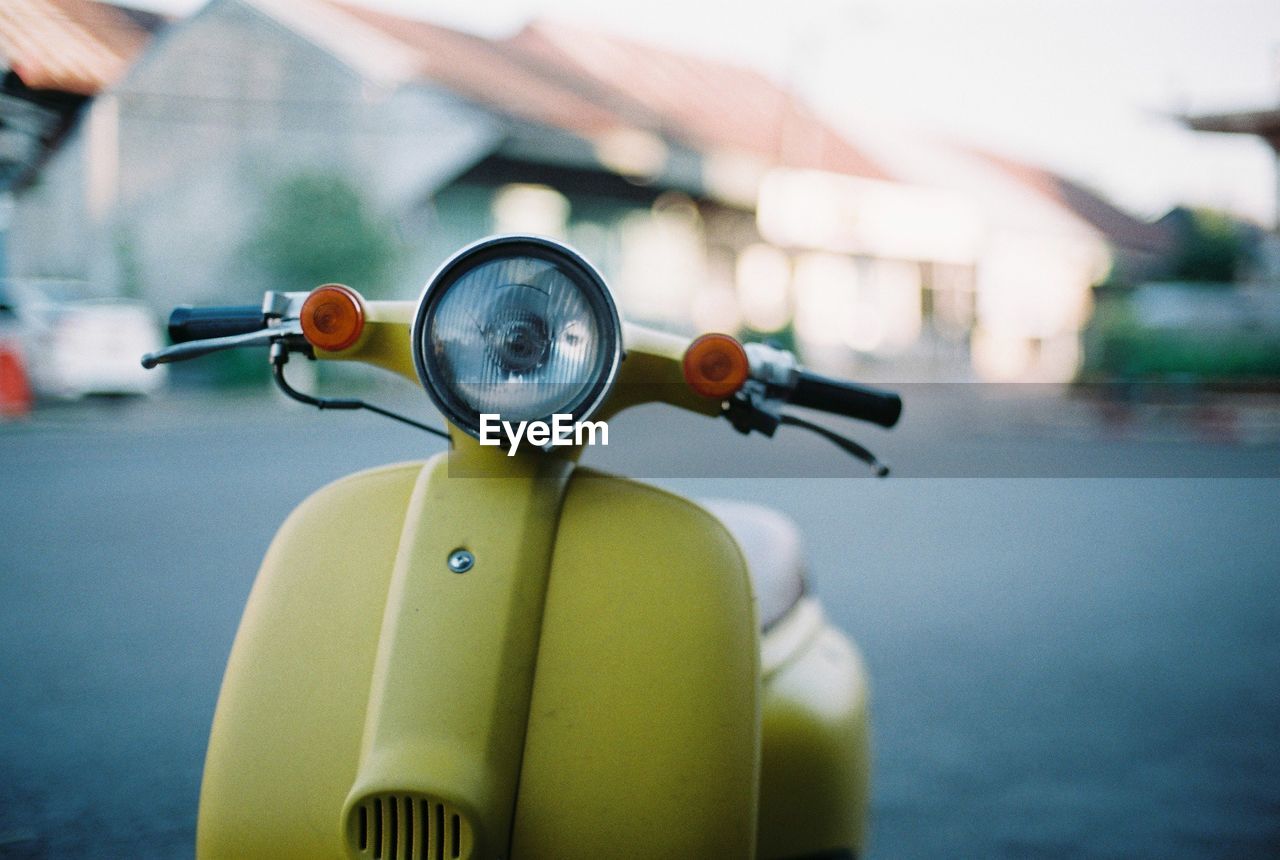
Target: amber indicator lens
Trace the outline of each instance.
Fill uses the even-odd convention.
[[[364,310],[360,296],[353,290],[343,285],[331,284],[319,287],[312,291],[303,304],[300,316],[300,322],[304,336],[314,347],[333,352],[348,348],[358,340],[364,325]]]
[[[686,382],[697,393],[706,397],[725,398],[738,391],[747,379],[749,368],[748,358],[742,345],[732,336],[721,334],[706,334],[693,341],[686,351],[683,360],[683,371]]]

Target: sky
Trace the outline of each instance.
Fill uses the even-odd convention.
[[[1175,120],[1178,114],[1280,106],[1280,0],[781,0],[358,0],[370,6],[491,36],[506,36],[534,17],[593,26],[619,35],[760,68],[803,94],[856,142],[860,129],[872,126],[903,128],[980,147],[1054,169],[1096,188],[1140,216],[1155,217],[1179,203],[1226,209],[1264,225],[1274,224],[1277,180],[1273,152],[1256,137],[1192,133]],[[182,14],[199,7],[203,0],[132,0],[131,5]]]

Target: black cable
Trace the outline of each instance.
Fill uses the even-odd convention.
[[[874,470],[877,477],[886,477],[890,471],[888,466],[877,459],[873,453],[855,441],[840,435],[826,428],[789,414],[783,414],[779,416],[780,424],[793,426],[812,431],[835,444],[843,450],[866,463]]]
[[[283,348],[274,351],[272,357],[273,377],[278,387],[288,396],[302,403],[322,409],[355,410],[364,409],[446,439],[450,439],[448,432],[421,423],[409,418],[373,405],[357,399],[318,398],[296,390],[284,378],[284,367],[288,359],[287,349]]]
[[[385,417],[393,419],[435,435],[447,440],[451,438],[447,432],[418,422],[409,418],[362,401],[356,401],[364,409]]]

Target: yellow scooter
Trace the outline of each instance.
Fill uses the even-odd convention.
[[[607,419],[632,404],[662,402],[770,435],[783,423],[815,429],[883,472],[884,468],[858,444],[780,410],[787,402],[893,426],[902,408],[897,396],[809,374],[785,351],[710,334],[692,341],[621,323],[603,279],[579,254],[549,239],[506,235],[466,247],[441,267],[417,302],[367,301],[348,287],[328,284],[308,293],[268,293],[261,307],[177,309],[170,321],[175,345],[143,358],[146,367],[243,345],[268,347],[277,383],[290,395],[321,408],[366,408],[421,426],[358,400],[320,399],[298,392],[284,378],[289,354],[373,364],[419,382],[449,422],[450,453],[361,472],[319,490],[288,517],[267,553],[244,613],[223,681],[205,762],[197,834],[198,856],[454,860],[458,858],[840,858],[857,856],[865,845],[869,770],[867,687],[858,653],[805,591],[800,539],[792,523],[771,510],[735,503],[699,504],[636,482],[575,466],[583,447],[607,440]]]

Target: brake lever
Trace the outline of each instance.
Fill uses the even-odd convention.
[[[269,326],[257,331],[236,335],[192,341],[174,345],[144,355],[141,360],[142,366],[150,370],[160,364],[171,363],[195,358],[227,349],[243,347],[266,346],[283,339],[303,337],[300,321],[290,320],[279,325]]]
[[[773,437],[779,426],[790,426],[810,431],[833,443],[842,450],[868,465],[880,479],[890,474],[890,467],[879,459],[868,449],[856,441],[822,426],[781,411],[787,402],[779,394],[779,389],[758,380],[750,379],[729,401],[723,413],[725,417],[739,433],[746,435],[756,431],[768,437]]]

